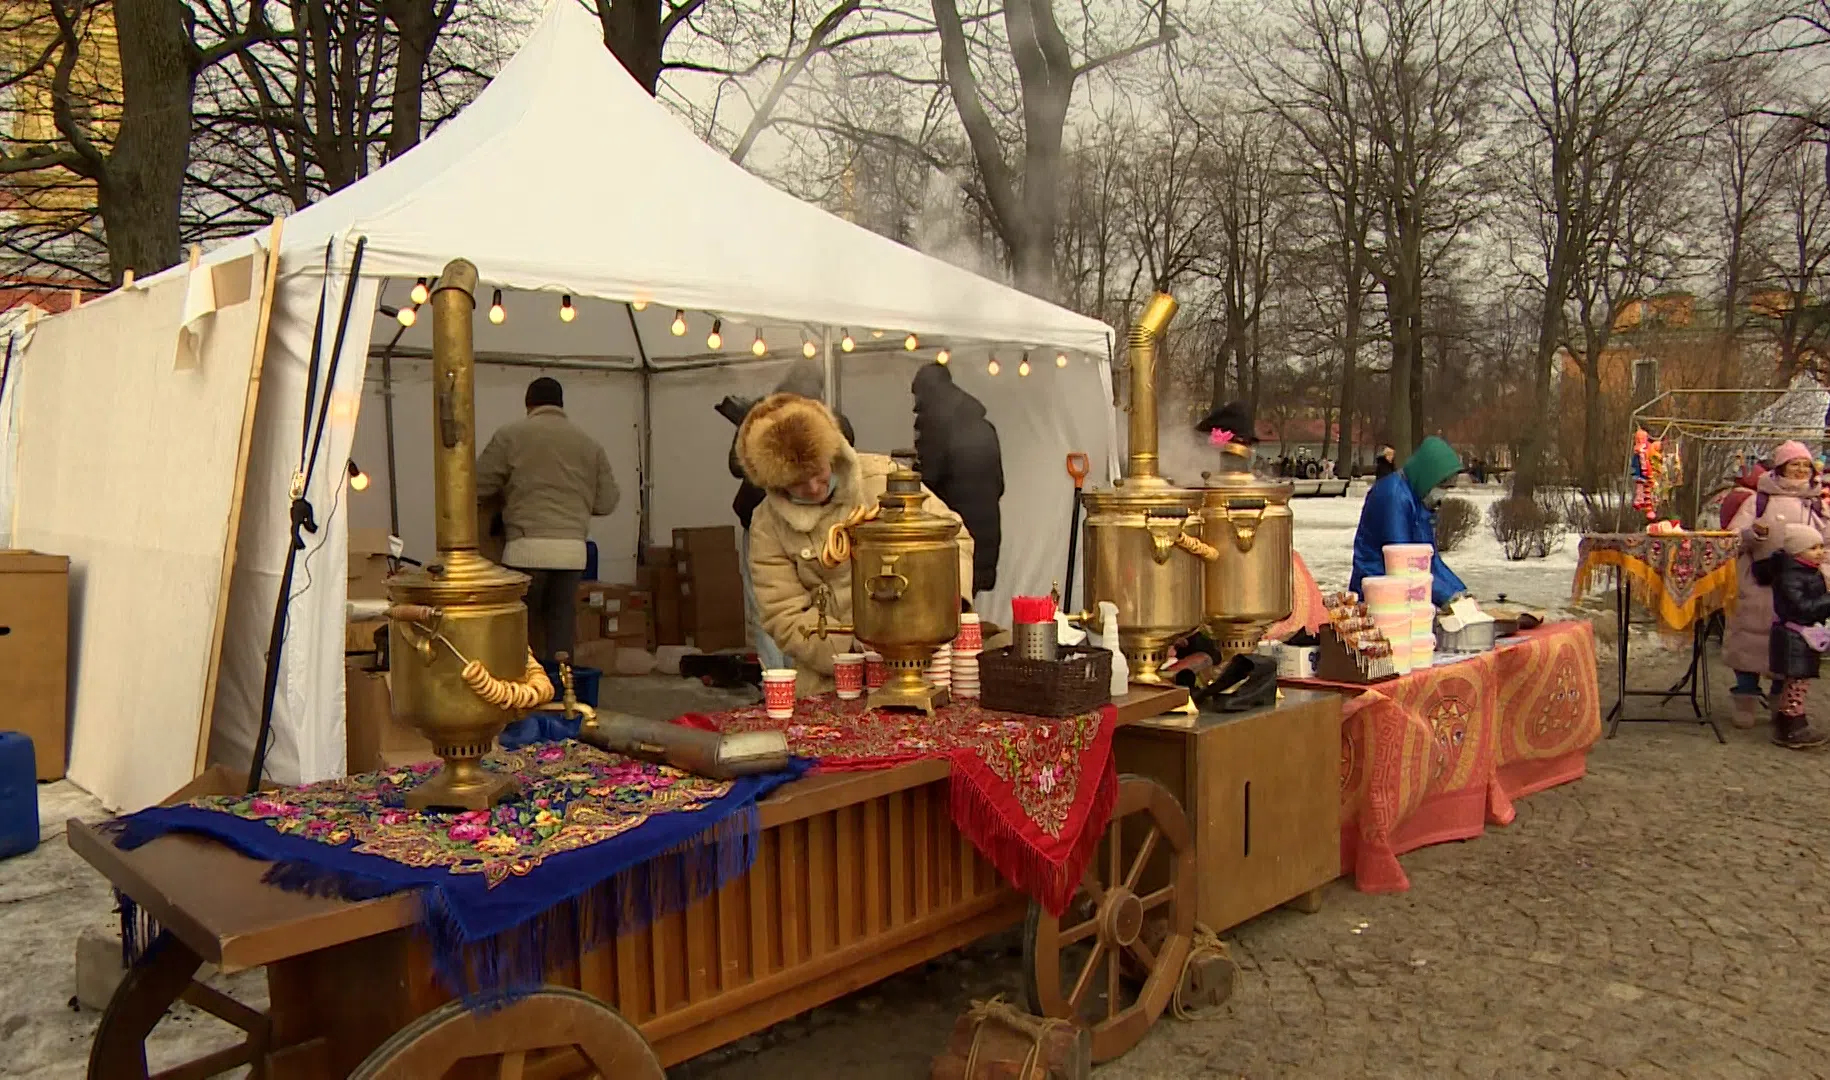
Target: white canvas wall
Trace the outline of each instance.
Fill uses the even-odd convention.
[[[177,335],[188,282],[180,276],[149,288],[118,292],[37,325],[22,372],[15,541],[22,546],[72,558],[72,733],[68,776],[109,806],[134,809],[156,802],[194,776],[232,500],[235,490],[262,289],[257,274],[254,298],[210,315],[197,368],[174,370]]]

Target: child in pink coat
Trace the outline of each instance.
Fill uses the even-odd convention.
[[[1724,641],[1724,659],[1737,674],[1732,693],[1735,726],[1749,729],[1759,723],[1761,707],[1759,676],[1768,670],[1769,637],[1774,618],[1771,582],[1761,582],[1754,568],[1779,550],[1789,525],[1806,525],[1830,537],[1830,505],[1826,504],[1826,491],[1817,481],[1812,453],[1801,443],[1789,440],[1774,451],[1772,470],[1760,478],[1754,495],[1745,499],[1725,527],[1741,536],[1742,552],[1738,560],[1738,594],[1734,610],[1727,619]]]

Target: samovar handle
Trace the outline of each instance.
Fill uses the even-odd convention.
[[[1234,535],[1234,542],[1240,553],[1250,553],[1254,545],[1256,533],[1261,526],[1265,515],[1268,510],[1268,503],[1262,499],[1242,499],[1227,503],[1225,519]],[[1251,516],[1249,523],[1243,524],[1235,518],[1235,505],[1247,511],[1255,509],[1256,513]]]
[[[1145,524],[1151,538],[1153,560],[1159,565],[1166,564],[1177,546],[1189,516],[1185,513],[1172,518],[1165,515],[1157,515],[1147,511]]]
[[[894,570],[898,555],[887,555],[882,557],[880,573],[868,579],[866,585],[872,600],[880,602],[891,602],[901,599],[909,585],[909,579]]]

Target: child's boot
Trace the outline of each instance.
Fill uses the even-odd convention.
[[[1805,714],[1792,714],[1776,711],[1772,715],[1773,731],[1772,740],[1775,744],[1788,749],[1813,749],[1821,747],[1830,741],[1830,737],[1812,728]]]
[[[1751,729],[1757,726],[1762,702],[1758,693],[1748,694],[1736,693],[1732,695],[1733,707],[1732,721],[1735,727],[1741,729]]]

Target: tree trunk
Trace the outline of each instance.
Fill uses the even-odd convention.
[[[1582,490],[1591,493],[1598,491],[1604,452],[1603,440],[1600,349],[1590,348],[1586,357],[1584,376],[1584,444]]]
[[[1513,476],[1512,494],[1530,498],[1544,479],[1547,452],[1554,428],[1548,421],[1555,413],[1551,399],[1553,364],[1558,343],[1563,331],[1563,304],[1567,286],[1561,274],[1553,270],[1542,302],[1533,370],[1534,390],[1534,414],[1541,421],[1528,426],[1526,439]]]
[[[598,0],[598,8],[605,44],[634,79],[652,96],[656,93],[661,70],[663,38],[660,0]]]
[[[1408,295],[1409,283],[1401,273],[1392,275],[1386,284],[1391,341],[1391,358],[1386,410],[1386,442],[1397,450],[1398,459],[1402,461],[1414,447],[1414,434],[1411,427],[1410,392],[1412,377],[1410,340],[1415,330],[1409,319],[1410,299]]]
[[[111,279],[118,284],[128,269],[143,278],[178,263],[182,257],[180,206],[191,137],[196,61],[191,35],[193,16],[183,0],[115,0],[114,11],[120,45],[122,108],[115,140],[97,179],[98,204],[109,251]]]
[[[422,134],[423,96],[426,67],[437,39],[453,8],[447,6],[443,13],[437,10],[437,0],[393,0],[385,10],[397,29],[397,61],[390,105],[391,114],[387,149],[389,161],[395,159],[419,142]]]
[[[1349,464],[1343,475],[1351,476],[1351,466],[1355,463],[1357,446],[1354,436],[1355,411],[1358,407],[1356,398],[1357,368],[1357,354],[1359,345],[1362,297],[1357,283],[1349,283],[1346,295],[1344,328],[1342,342],[1342,364],[1340,388],[1340,424],[1337,460]]]

